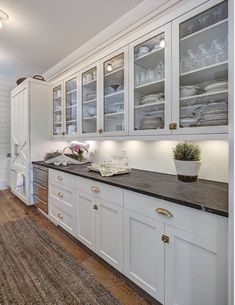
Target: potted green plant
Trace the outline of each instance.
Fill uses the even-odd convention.
[[[201,165],[201,161],[200,159],[201,155],[201,151],[199,146],[196,144],[188,142],[181,142],[176,145],[173,149],[173,154],[176,171],[178,180],[186,182],[193,182],[197,181],[199,170]]]

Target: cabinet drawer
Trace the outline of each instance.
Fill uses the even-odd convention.
[[[46,203],[48,202],[48,188],[40,184],[36,181],[35,180],[33,184],[34,186],[34,194],[41,200]]]
[[[164,223],[183,230],[194,234],[212,241],[227,245],[228,227],[228,219],[224,217],[212,214],[206,212],[183,206],[163,200],[144,195],[137,193],[124,190],[124,207],[128,209],[162,222]],[[162,214],[158,214],[156,210],[161,208],[168,211],[172,214],[172,217],[167,217]]]
[[[48,202],[46,202],[40,198],[36,195],[35,198],[35,202],[36,206],[42,210],[47,214],[48,214]]]
[[[52,182],[49,186],[50,197],[54,198],[62,202],[62,203],[66,203],[67,205],[72,207],[74,204],[74,191],[73,189],[66,186],[59,185]]]
[[[43,170],[40,166],[40,168],[36,168],[34,165],[33,169],[33,173],[34,179],[35,181],[39,181],[44,185],[46,185],[48,181],[48,172],[47,170]]]
[[[67,231],[71,233],[73,233],[74,229],[73,218],[69,213],[67,213],[63,210],[57,206],[53,204],[50,204],[49,212],[49,216],[53,219],[51,220],[55,222],[58,224],[62,227]]]
[[[109,201],[117,205],[122,206],[123,206],[123,189],[115,187],[105,184],[101,183],[88,179],[81,178],[79,177],[77,181],[79,191],[95,195],[97,199],[98,198],[102,199],[106,201]]]
[[[50,181],[54,181],[59,184],[63,185],[67,185],[68,186],[73,187],[75,186],[76,178],[74,175],[69,174],[61,172],[62,171],[52,170],[50,168],[49,173],[49,179]]]

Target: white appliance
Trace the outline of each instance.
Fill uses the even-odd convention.
[[[13,90],[11,96],[11,155],[10,178],[10,183],[11,191],[19,198],[28,205],[34,204],[32,172],[32,161],[43,159],[45,152],[47,152],[50,146],[49,137],[50,139],[50,87],[48,83],[30,78],[28,78]]]

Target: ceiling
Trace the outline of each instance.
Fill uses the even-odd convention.
[[[42,74],[65,57],[110,25],[144,0],[39,0],[0,0],[0,9],[5,11],[9,15],[9,19],[0,30],[0,75],[13,77],[32,76],[36,74]]]

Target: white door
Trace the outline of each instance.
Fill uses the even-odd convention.
[[[29,112],[28,106],[27,89],[25,88],[16,95],[12,97],[11,102],[11,160],[13,169],[21,170],[26,173],[29,160],[29,119],[28,110]]]
[[[103,200],[97,199],[96,201],[97,205],[96,216],[96,253],[110,264],[121,272],[123,272],[123,208],[109,202]]]
[[[173,59],[172,64],[172,120],[175,124],[175,129],[173,133],[187,134],[214,133],[224,133],[228,132],[228,61],[228,1],[212,0],[214,1],[208,1],[204,4],[174,20],[172,24],[172,55]]]
[[[130,121],[129,128],[131,134],[147,135],[166,134],[171,133],[169,126],[171,119],[171,46],[171,24],[168,24],[150,33],[130,44],[129,53],[129,58],[130,84],[129,91],[130,105],[129,109],[130,113]]]
[[[77,216],[78,214],[77,221],[77,235],[78,239],[90,249],[94,251],[95,251],[95,212],[96,207],[95,203],[94,196],[84,193],[80,192],[78,195]]]
[[[100,122],[101,129],[100,131],[101,135],[105,136],[116,135],[128,135],[128,48],[126,47],[113,53],[101,61],[102,76],[101,81],[101,93]]]
[[[164,225],[162,223],[128,210],[124,210],[124,253],[124,274],[142,288],[163,304],[164,298],[164,244],[161,239],[164,232]]]
[[[228,305],[227,294],[227,252],[225,247],[192,234],[166,225],[165,228],[165,233],[169,238],[169,244],[165,244],[165,305]]]

